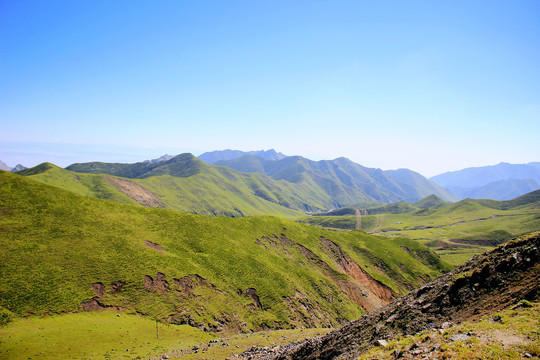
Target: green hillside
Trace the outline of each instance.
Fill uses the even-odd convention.
[[[447,270],[447,266],[424,246],[414,241],[402,238],[390,239],[368,235],[362,232],[336,233],[269,216],[244,218],[212,217],[186,214],[171,210],[140,207],[83,196],[38,182],[26,177],[1,171],[0,176],[0,244],[3,250],[0,254],[0,307],[18,316],[54,314],[107,307],[138,313],[166,322],[190,325],[212,331],[245,331],[265,328],[320,327],[336,326],[346,320],[355,318],[365,309],[376,307]]]

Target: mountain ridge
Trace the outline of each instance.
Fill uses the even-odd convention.
[[[206,152],[198,156],[198,158],[209,164],[213,164],[218,161],[223,160],[232,160],[241,157],[245,155],[252,155],[261,157],[268,160],[279,160],[288,157],[280,152],[276,152],[274,149],[253,151],[248,151],[232,150],[228,149],[226,150],[217,150],[209,152]]]
[[[353,190],[360,191],[368,196],[360,201],[376,201],[385,203],[399,201],[416,201],[433,193],[447,200],[457,200],[450,192],[431,182],[421,175],[411,170],[404,169],[385,171],[378,169],[365,167],[343,157],[332,160],[313,161],[300,156],[291,156],[280,160],[270,161],[254,156],[247,155],[233,160],[215,162],[215,165],[226,166],[245,172],[258,172],[267,175],[276,180],[284,180],[297,183],[309,179],[328,189],[335,189],[333,197],[338,198],[344,192]],[[337,201],[345,205],[343,201]]]
[[[472,198],[489,198],[495,200],[508,200],[539,188],[540,186],[540,166],[538,162],[533,162],[525,164],[513,164],[502,162],[498,164],[487,166],[466,168],[461,170],[448,172],[431,177],[430,180],[441,186],[446,187],[461,199],[469,197]]]

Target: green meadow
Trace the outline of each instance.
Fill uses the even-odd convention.
[[[39,317],[33,317],[17,320],[0,329],[2,341],[0,348],[0,359],[26,359],[30,358],[47,359],[57,359],[61,358],[80,359],[145,359],[183,347],[188,347],[217,338],[215,334],[205,332],[187,325],[170,325],[159,323],[156,331],[156,323],[153,319],[134,314],[121,313],[110,310]]]
[[[327,333],[330,329],[307,329],[263,331],[247,334],[218,334],[206,332],[188,325],[177,325],[157,323],[152,319],[136,314],[132,314],[110,310],[76,313],[42,317],[31,317],[17,320],[0,329],[0,359],[56,359],[63,358],[87,360],[126,359],[147,359],[166,354],[171,358],[190,359],[210,358],[221,359],[240,353],[254,346],[262,347],[283,344]],[[200,348],[197,352],[192,351],[194,347]]]
[[[540,190],[509,201],[478,200],[468,199],[454,203],[446,203],[434,202],[431,207],[420,208],[409,205],[392,206],[388,205],[366,209],[367,215],[358,216],[354,215],[343,215],[337,210],[331,215],[310,216],[299,219],[300,222],[328,229],[351,230],[359,227],[364,232],[392,237],[405,237],[417,240],[428,246],[441,256],[444,261],[457,266],[477,254],[483,252],[515,237],[538,230],[540,226]],[[351,214],[350,210],[345,212]]]

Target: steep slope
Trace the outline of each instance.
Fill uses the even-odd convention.
[[[217,161],[216,165],[228,166],[237,170],[247,172],[259,172],[267,175],[274,179],[282,179],[293,183],[310,182],[318,185],[341,205],[348,205],[364,201],[388,202],[405,201],[415,201],[433,193],[448,200],[455,200],[455,197],[446,190],[429,181],[422,176],[409,170],[384,171],[361,166],[345,158],[339,158],[334,160],[312,161],[299,156],[292,156],[276,161],[270,161],[254,156],[243,156],[243,157],[228,161]]]
[[[229,330],[242,331],[268,328],[311,327],[332,327],[359,315],[362,311],[377,308],[449,268],[424,246],[407,239],[388,239],[371,236],[360,232],[340,233],[328,232],[273,217],[255,217],[236,219],[222,217],[214,218],[185,214],[170,210],[132,206],[79,195],[34,181],[26,177],[1,171],[0,176],[0,245],[3,250],[0,254],[0,307],[20,316],[51,314],[81,310],[99,310],[107,307],[133,311],[175,324],[187,324],[211,331]]]
[[[477,319],[483,315],[493,313],[516,304],[521,300],[535,301],[540,299],[540,233],[535,233],[503,245],[483,255],[477,256],[465,264],[386,306],[363,316],[339,329],[324,336],[277,349],[246,353],[245,357],[253,359],[355,359],[360,354],[378,343],[404,335],[413,335],[425,330],[440,328],[451,322],[458,323],[467,320]]]
[[[251,156],[256,156],[268,160],[278,160],[282,159],[286,157],[284,154],[277,152],[273,149],[268,150],[252,151],[247,152],[236,150],[226,150],[207,152],[202,154],[197,157],[206,163],[213,164],[222,160],[231,160],[239,158],[246,155]]]
[[[120,183],[120,179],[113,180],[113,177],[107,175],[75,173],[68,171],[50,163],[44,163],[35,167],[23,170],[17,173],[20,175],[30,177],[34,180],[50,185],[59,187],[81,195],[90,196],[102,199],[128,204],[135,205],[139,204],[135,196],[130,196],[129,192],[115,185]]]

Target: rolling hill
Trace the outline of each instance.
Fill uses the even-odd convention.
[[[0,309],[16,316],[58,314],[107,308],[136,313],[164,322],[189,325],[210,331],[244,331],[274,328],[335,326],[362,313],[379,307],[448,269],[428,248],[412,240],[375,237],[361,232],[340,233],[330,232],[274,217],[212,218],[164,209],[152,209],[84,196],[41,183],[19,175],[0,171],[0,244],[3,250],[0,254]]]

